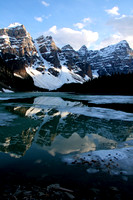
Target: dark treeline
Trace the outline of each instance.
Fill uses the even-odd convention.
[[[72,92],[88,94],[106,94],[123,95],[133,95],[133,74],[129,74],[115,74],[111,76],[103,76],[89,81],[82,84],[74,84],[76,83],[70,84],[66,84],[61,87],[58,91],[63,92]]]

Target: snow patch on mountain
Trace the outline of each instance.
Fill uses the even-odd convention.
[[[42,61],[45,66],[45,67],[47,70],[50,66],[50,62],[46,61],[43,57],[39,49],[39,45],[37,41],[38,40],[33,41],[36,43],[34,43],[38,53],[38,55]]]
[[[80,76],[71,72],[72,71],[68,70],[66,66],[62,66],[62,68],[60,69],[58,69],[59,75],[57,77],[53,75],[47,70],[43,73],[31,67],[26,68],[27,73],[33,78],[35,86],[46,89],[50,90],[54,90],[61,87],[63,84],[68,83],[83,83],[85,80]]]
[[[17,22],[16,22],[11,24],[7,27],[10,28],[14,28],[22,26],[23,25]]]
[[[99,77],[98,70],[92,70],[93,78],[98,78]]]

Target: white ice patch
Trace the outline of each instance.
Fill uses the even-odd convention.
[[[131,148],[125,148],[109,150],[103,150],[93,151],[85,153],[72,156],[67,156],[63,158],[63,161],[68,163],[69,164],[84,164],[86,165],[88,169],[87,170],[88,173],[96,173],[100,171],[108,172],[109,173],[113,175],[117,175],[121,174],[126,175],[133,175],[133,147],[129,147]]]
[[[111,104],[115,103],[118,104],[116,103],[121,104],[133,104],[133,96],[124,96],[120,95],[122,96],[118,95],[75,95],[71,96],[68,96],[68,98],[70,98],[80,100],[85,100],[89,102],[87,103],[102,104]]]
[[[100,97],[96,96],[88,96],[88,102],[90,103],[101,104],[105,104],[109,103],[109,104],[113,103],[124,104],[133,104],[133,97],[131,96],[111,96],[107,95],[109,96],[98,96]]]
[[[89,107],[83,106],[85,107],[73,107],[69,109],[70,114],[71,113],[83,115],[90,117],[92,117],[104,119],[109,120],[113,119],[118,120],[129,121],[133,121],[133,115],[132,113],[128,113],[120,111],[118,111],[111,109],[101,108],[93,107]]]
[[[2,88],[3,92],[8,93],[14,93],[14,91],[8,89]]]

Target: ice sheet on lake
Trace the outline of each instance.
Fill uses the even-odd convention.
[[[133,104],[133,96],[127,96],[109,95],[80,95],[68,93],[58,92],[30,92],[32,93],[28,92],[30,93],[9,93],[11,94],[5,93],[1,93],[0,96],[0,100],[2,100],[2,98],[9,98],[7,99],[14,98],[14,99],[23,98],[40,97],[40,96],[47,97],[56,97],[73,100],[80,100],[78,101],[84,100],[89,102],[87,103],[102,104],[109,104],[113,103],[124,104]]]
[[[2,88],[3,92],[8,93],[14,93],[14,91],[8,89]]]
[[[116,103],[121,104],[119,103],[124,104],[133,104],[133,97],[129,96],[98,96],[100,97],[95,96],[97,97],[93,96],[92,98],[92,95],[88,102],[90,103],[101,104],[107,104]]]
[[[127,175],[133,175],[133,147],[129,147],[131,148],[125,148],[109,150],[103,150],[93,151],[77,155],[71,156],[67,156],[63,158],[63,161],[68,163],[69,164],[82,164],[86,165],[88,174],[89,173],[96,173],[100,171],[107,172],[113,175],[120,175],[118,174]]]
[[[84,100],[89,102],[87,103],[102,104],[110,104],[114,103],[118,104],[116,103],[121,104],[133,104],[133,96],[127,96],[111,95],[75,95],[67,94],[67,98],[78,100]]]
[[[85,116],[99,118],[109,120],[114,119],[114,120],[133,121],[133,113],[128,113],[111,109],[96,107],[89,107],[84,105],[79,101],[71,102],[73,101],[66,101],[59,97],[49,97],[41,96],[43,97],[38,97],[34,99],[33,108],[31,109],[34,114],[35,115],[37,111],[39,110],[35,108],[43,108],[41,109],[48,107],[57,109],[60,112],[66,112],[75,114],[79,115],[83,115]],[[32,116],[29,109],[29,111],[27,112],[29,116]],[[33,111],[34,108],[34,113]]]

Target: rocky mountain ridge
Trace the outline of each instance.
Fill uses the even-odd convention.
[[[83,83],[91,78],[100,76],[105,75],[110,75],[116,73],[125,73],[125,74],[133,72],[133,50],[131,49],[126,41],[122,41],[117,44],[106,47],[100,50],[88,50],[85,45],[81,47],[78,51],[75,51],[70,45],[66,45],[60,49],[56,45],[54,41],[50,35],[46,37],[42,36],[34,40],[32,38],[23,25],[18,23],[15,23],[6,28],[0,29],[0,55],[3,65],[0,61],[0,76],[2,84],[5,84],[5,87],[14,89],[16,84],[12,85],[13,79],[17,78],[23,80],[30,80],[30,84],[44,89],[53,90],[59,88],[63,85],[67,83]],[[10,73],[11,78],[12,77],[10,81],[5,80],[6,75],[6,71],[8,71],[7,78]],[[5,71],[5,75],[3,77],[3,70]]]
[[[102,49],[93,51],[89,51],[87,57],[87,61],[90,63],[92,70],[97,70],[97,71],[100,76],[103,75],[110,75],[116,73],[124,73],[126,74],[130,72],[132,73],[133,71],[133,50],[130,48],[128,43],[126,43],[128,42],[124,40],[114,45],[111,45]]]
[[[15,54],[17,56],[21,57],[27,54],[27,56],[32,56],[36,54],[37,54],[37,52],[32,39],[30,35],[26,30],[26,28],[22,25],[17,23],[17,25],[15,22],[14,26],[11,26],[11,24],[8,28],[0,29],[0,47],[3,53]]]

